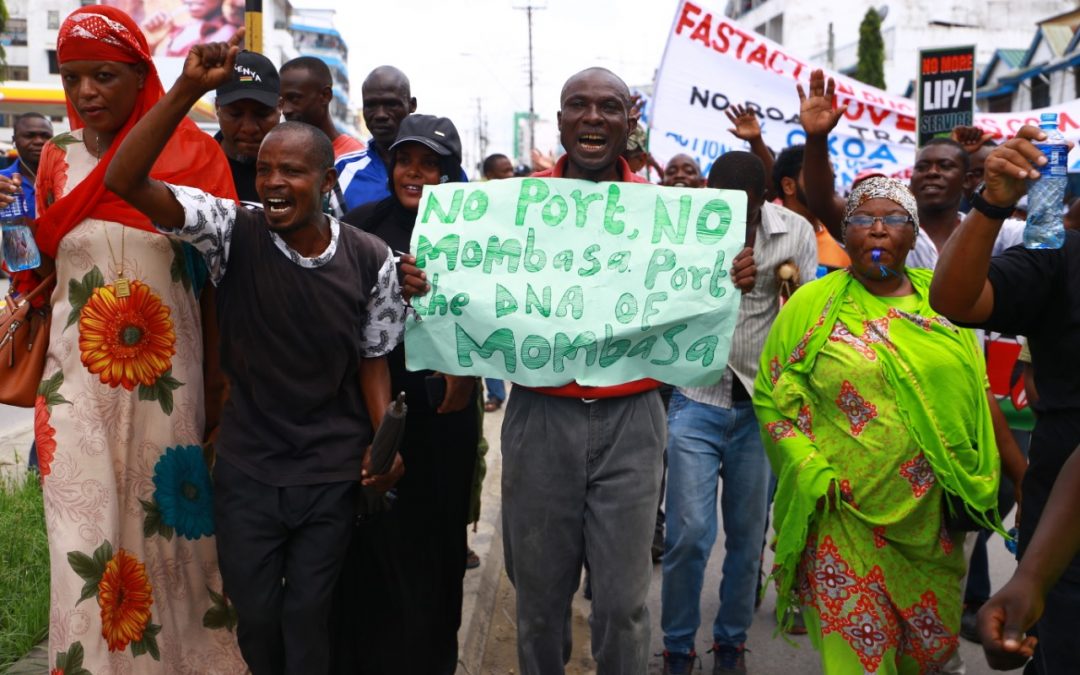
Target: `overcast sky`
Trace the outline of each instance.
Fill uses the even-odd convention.
[[[419,112],[450,117],[461,132],[467,163],[478,155],[476,99],[480,98],[489,138],[488,152],[512,152],[513,113],[528,111],[526,13],[513,7],[526,5],[527,0],[393,0],[386,2],[361,1],[293,0],[294,6],[337,6],[337,27],[348,43],[352,100],[359,106],[361,81],[373,67],[384,64],[396,65],[410,77]],[[544,8],[533,12],[533,33],[536,113],[554,123],[560,87],[567,77],[588,66],[601,65],[617,73],[631,85],[650,83],[659,65],[677,4],[677,0],[531,0]],[[537,147],[554,149],[554,126],[537,128]]]

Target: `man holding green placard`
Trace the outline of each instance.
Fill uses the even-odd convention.
[[[507,572],[517,591],[518,651],[521,671],[527,675],[561,674],[570,653],[570,605],[580,580],[583,558],[587,556],[592,570],[592,651],[601,672],[640,673],[646,670],[649,654],[649,621],[646,598],[651,575],[650,548],[659,493],[663,448],[666,442],[666,419],[655,379],[638,379],[607,386],[587,386],[574,381],[559,387],[514,387],[507,405],[502,432],[503,467],[502,494],[504,546]],[[592,181],[640,182],[620,156],[637,121],[631,110],[629,90],[623,81],[606,69],[590,68],[571,77],[563,86],[558,122],[565,156],[538,177],[569,178]],[[740,289],[752,288],[755,271],[749,250],[735,256],[730,280]],[[427,294],[426,278],[411,256],[403,256],[406,293]],[[586,228],[605,215],[600,208],[586,212]],[[433,301],[417,299],[421,313]],[[727,269],[719,272],[726,285]]]

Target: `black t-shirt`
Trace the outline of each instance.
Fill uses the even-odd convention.
[[[360,386],[359,363],[368,342],[369,309],[390,251],[381,241],[354,228],[341,225],[335,252],[320,267],[303,266],[285,254],[271,238],[262,210],[236,210],[226,270],[217,288],[222,368],[229,378],[230,390],[217,443],[219,453],[245,473],[265,483],[278,486],[314,484],[359,479],[364,448],[371,442],[372,429]]]
[[[364,204],[350,211],[342,218],[342,222],[349,224],[382,239],[396,253],[410,251],[410,244],[416,213],[405,210],[393,196],[380,201]],[[434,409],[429,405],[425,379],[435,371],[425,370],[411,371],[406,368],[405,346],[403,341],[389,355],[388,362],[394,392],[405,391],[410,415],[434,414]]]
[[[978,327],[1009,334],[1023,335],[1028,338],[1039,401],[1033,407],[1037,415],[1029,456],[1030,462],[1024,485],[1023,520],[1033,522],[1041,512],[1053,483],[1065,461],[1080,444],[1080,232],[1068,231],[1062,249],[1029,250],[1021,246],[1013,247],[992,259],[988,276],[994,291],[994,307],[991,317]],[[1069,573],[1080,580],[1080,562],[1074,561]]]

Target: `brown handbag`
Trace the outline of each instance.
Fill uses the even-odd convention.
[[[9,290],[4,306],[0,308],[0,403],[21,407],[33,407],[44,369],[51,321],[51,307],[48,303],[38,309],[32,306],[33,299],[49,291],[54,285],[57,276],[54,271],[25,296],[16,298],[13,290]]]

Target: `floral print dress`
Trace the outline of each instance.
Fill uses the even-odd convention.
[[[1001,527],[995,511],[1000,468],[988,403],[985,361],[972,332],[957,327],[929,307],[930,270],[907,270],[913,293],[899,297],[876,297],[846,271],[837,271],[799,289],[781,311],[765,343],[752,396],[766,450],[778,480],[774,510],[778,617],[787,622],[787,608],[801,605],[812,642],[821,653],[824,673],[909,674],[939,672],[957,648],[964,566],[960,539],[946,529],[944,495],[962,500],[963,508],[987,526]]]
[[[235,638],[235,613],[222,592],[215,545],[210,477],[200,444],[203,432],[202,335],[193,269],[182,245],[166,237],[111,222],[86,219],[62,239],[56,260],[57,278],[47,363],[35,407],[35,432],[40,461],[51,559],[50,663],[53,673],[102,675],[108,673],[236,673],[246,671]],[[45,209],[86,177],[98,161],[84,148],[81,130],[59,136],[44,148],[38,184],[40,203]]]
[[[835,510],[826,510],[811,530],[798,574],[798,591],[810,635],[821,652],[829,673],[923,673],[942,666],[956,648],[961,609],[962,547],[943,526],[943,492],[931,466],[902,421],[903,417],[874,347],[888,340],[891,323],[907,321],[912,298],[889,298],[891,307],[880,301],[872,317],[848,304],[840,313],[810,375],[810,389],[817,395],[795,422],[800,431],[812,439],[837,475],[839,504]],[[792,433],[780,422],[766,426],[770,434]]]

